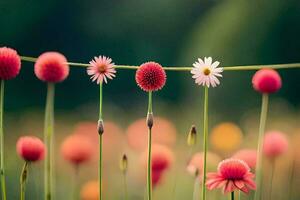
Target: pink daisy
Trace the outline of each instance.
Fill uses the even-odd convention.
[[[208,173],[207,176],[207,180],[206,185],[209,190],[211,190],[217,188],[223,188],[223,193],[233,192],[235,190],[240,190],[245,193],[249,193],[249,190],[254,190],[256,189],[256,185],[253,179],[254,178],[254,174],[250,172],[250,169],[248,165],[243,161],[238,159],[231,158],[223,160],[219,163],[218,168],[218,172],[216,173]]]
[[[101,83],[102,84],[104,79],[105,84],[106,82],[107,84],[107,78],[112,79],[115,77],[116,70],[115,70],[114,66],[115,66],[113,62],[112,64],[112,59],[108,57],[104,56],[101,56],[93,58],[95,59],[89,62],[91,66],[87,68],[87,74],[91,76],[92,81],[96,81],[97,79],[97,84]]]

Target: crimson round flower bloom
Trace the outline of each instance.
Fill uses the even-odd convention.
[[[278,72],[273,69],[269,69],[265,68],[267,69],[262,69],[256,72],[253,77],[252,79],[252,83],[255,90],[262,93],[267,93],[267,94],[276,92],[281,88],[282,84],[281,78]]]
[[[1,47],[0,50],[0,79],[4,80],[8,80],[14,78],[19,74],[21,67],[21,61],[20,57],[17,52],[13,49],[5,47]]]
[[[67,60],[64,55],[61,54],[57,52],[46,52],[39,56],[37,60],[34,67],[34,71],[37,77],[42,81],[55,83],[60,82],[66,79],[69,74],[69,65],[67,64]]]
[[[62,156],[68,161],[76,165],[81,164],[88,161],[92,158],[94,151],[93,144],[90,140],[90,139],[84,136],[74,135],[70,135],[72,136],[67,137],[62,144],[61,149]]]
[[[155,62],[147,62],[143,64],[137,69],[135,78],[138,85],[141,89],[147,92],[154,91],[156,91],[162,89],[166,82],[166,75],[165,71],[160,64],[159,64]]]
[[[288,140],[286,136],[282,133],[278,131],[269,131],[271,132],[267,132],[264,139],[263,150],[264,154],[268,157],[270,158],[274,158],[281,155],[287,151],[288,149]]]
[[[242,149],[238,151],[231,157],[234,158],[239,159],[245,161],[248,165],[250,168],[254,169],[256,167],[257,155],[257,151],[253,149]]]
[[[223,193],[233,192],[235,190],[239,190],[245,193],[249,193],[249,190],[254,190],[256,189],[256,185],[253,179],[254,178],[254,174],[250,172],[250,169],[248,165],[243,161],[238,159],[230,158],[231,159],[226,159],[220,162],[218,168],[218,172],[216,173],[208,173],[207,176],[207,180],[206,185],[209,190],[211,190],[217,188],[223,188]]]
[[[43,142],[38,138],[33,136],[23,136],[25,137],[20,137],[17,142],[16,149],[19,156],[23,158],[25,161],[32,162],[38,161],[43,159],[45,154],[45,146]]]

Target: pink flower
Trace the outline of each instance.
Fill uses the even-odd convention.
[[[262,69],[256,72],[253,77],[252,79],[252,83],[255,90],[259,92],[268,94],[270,93],[274,93],[278,91],[281,88],[282,84],[281,78],[278,72],[273,69],[269,69],[265,68],[267,69]]]
[[[115,66],[113,62],[112,64],[112,59],[108,57],[104,56],[101,56],[93,58],[95,59],[89,62],[91,66],[87,68],[87,74],[91,76],[92,81],[96,81],[97,79],[97,84],[101,83],[102,84],[104,79],[105,84],[106,82],[107,84],[107,78],[112,79],[115,77],[116,70],[115,70],[114,66]]]
[[[248,165],[250,168],[255,169],[256,165],[257,155],[257,151],[253,149],[243,149],[238,151],[231,157],[234,158],[239,159],[245,161]]]
[[[263,148],[263,151],[266,156],[270,158],[274,158],[281,155],[287,151],[288,149],[288,140],[286,136],[282,133],[278,131],[269,131],[271,132],[267,132],[265,136]]]
[[[17,52],[13,49],[5,47],[1,47],[0,50],[0,79],[4,80],[8,80],[14,78],[19,74],[21,67],[21,61],[20,57]]]
[[[23,136],[25,137],[20,137],[17,142],[16,148],[17,152],[21,158],[22,157],[25,161],[33,162],[38,161],[43,159],[45,154],[45,146],[43,142],[38,138],[33,136]]]
[[[226,193],[231,192],[235,190],[239,190],[247,194],[250,190],[254,190],[256,189],[256,185],[253,179],[254,178],[254,174],[250,172],[250,168],[249,167],[244,161],[237,159],[230,158],[222,161],[219,164],[217,173],[208,173],[207,176],[207,180],[206,185],[209,190],[211,190],[217,188],[223,188],[223,193]]]

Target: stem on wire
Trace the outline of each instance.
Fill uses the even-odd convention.
[[[203,130],[203,171],[202,176],[203,174],[202,181],[202,200],[206,200],[206,185],[205,187],[206,179],[206,165],[207,157],[208,143],[207,139],[208,141],[208,87],[205,86],[204,89],[204,107]]]
[[[148,134],[148,160],[147,165],[148,163],[147,170],[147,188],[148,200],[151,200],[152,198],[152,157],[151,159],[152,153],[151,154],[152,148],[152,130],[153,120],[152,103],[152,92],[150,91],[148,95],[148,111],[147,116]],[[152,122],[152,126],[151,124]]]
[[[282,64],[262,65],[258,65],[238,66],[230,66],[224,67],[224,71],[239,71],[244,70],[242,71],[249,70],[258,70],[264,68],[281,69],[300,68],[300,63],[289,63],[287,64]],[[163,66],[164,70],[173,71],[188,71],[192,70],[192,67],[178,66],[174,67],[164,67]],[[123,65],[116,65],[115,68],[118,69],[125,69],[134,70],[138,69],[139,66]],[[68,62],[67,64],[71,65],[70,66],[84,67],[88,67],[91,65],[87,63]],[[21,56],[21,60],[29,62],[35,62],[37,59],[38,58],[26,56]]]
[[[20,200],[25,200],[25,193],[26,183],[28,175],[28,164],[29,164],[26,160],[23,166],[20,178]]]
[[[258,155],[256,169],[256,179],[257,189],[255,192],[254,196],[254,200],[258,200],[261,198],[262,174],[263,155],[262,147],[263,149],[264,135],[265,129],[267,116],[268,108],[269,95],[267,94],[263,94],[262,97],[262,102],[260,118],[259,132],[258,141]]]
[[[102,200],[102,168],[102,156],[103,136],[102,138],[103,134],[104,133],[100,133],[99,136],[99,167],[98,171],[99,177],[99,199]],[[99,121],[102,121],[102,113],[103,95],[103,85],[104,84],[100,83],[99,88]]]
[[[2,196],[2,200],[6,200],[6,188],[5,175],[4,152],[4,139],[3,122],[4,102],[4,80],[1,80],[1,84],[0,89],[1,89],[0,94],[0,149],[1,147],[0,152],[0,168],[1,184]]]
[[[54,131],[54,103],[55,87],[54,83],[48,83],[47,88],[47,92],[46,105],[45,112],[44,133],[44,139],[47,149],[47,155],[45,160],[44,171],[44,175],[45,175],[44,179],[45,183],[44,182],[45,192],[45,200],[51,200],[53,196],[53,161],[54,141],[53,137]]]

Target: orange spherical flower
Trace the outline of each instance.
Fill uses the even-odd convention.
[[[66,79],[69,73],[69,65],[67,64],[67,60],[64,55],[61,54],[57,52],[46,52],[39,56],[36,62],[34,67],[34,71],[37,77],[42,81],[55,83],[60,82]]]
[[[165,145],[170,146],[174,145],[176,142],[176,129],[173,123],[168,120],[164,118],[158,117],[154,117],[154,125],[152,129],[152,142]],[[146,123],[146,118],[141,118],[132,123],[127,129],[126,134],[127,132],[127,140],[129,145],[133,150],[140,151],[144,150],[147,146],[148,136],[148,129]]]
[[[23,158],[25,161],[32,162],[38,161],[43,159],[45,154],[45,146],[43,142],[38,138],[33,136],[23,136],[25,137],[20,137],[17,142],[16,149],[19,156]]]
[[[61,151],[62,155],[65,159],[73,164],[77,165],[81,164],[90,160],[94,152],[93,144],[91,142],[88,138],[76,135],[71,135],[64,140],[61,147]]]
[[[204,156],[203,152],[199,152],[194,154],[188,163],[187,168],[187,170],[192,176],[199,175],[200,178],[202,176],[203,168],[203,161]],[[210,168],[215,168],[221,160],[220,156],[212,152],[207,152],[207,167]]]
[[[232,191],[239,190],[247,194],[248,194],[250,190],[254,190],[256,189],[256,185],[253,179],[254,178],[254,174],[250,172],[250,168],[249,167],[244,161],[237,159],[229,158],[231,159],[227,159],[220,162],[218,168],[218,172],[214,173],[208,173],[207,176],[207,180],[206,185],[209,190],[210,190],[218,188],[223,188],[223,193],[234,192]]]
[[[86,183],[85,183],[81,189],[80,193],[81,199],[82,200],[99,200],[99,185],[98,181],[90,181]]]
[[[141,65],[136,72],[136,76],[135,76],[137,84],[141,89],[147,92],[154,91],[156,91],[162,89],[166,82],[166,75],[165,71],[161,65],[155,62],[146,62]]]
[[[286,135],[281,132],[277,131],[270,131],[265,134],[264,142],[263,147],[263,151],[266,156],[272,159],[285,153],[288,149],[288,140],[286,136]]]
[[[226,123],[221,123],[214,127],[211,132],[210,137],[210,141],[212,145],[213,148],[221,152],[229,152],[233,151],[238,148],[241,144],[243,136],[241,129],[235,124],[230,122],[224,122]]]
[[[1,47],[0,50],[0,79],[3,80],[8,80],[14,78],[19,74],[21,67],[21,61],[20,57],[17,52],[13,49],[5,47]]]
[[[256,165],[257,157],[257,151],[253,149],[242,149],[238,151],[231,157],[234,158],[239,159],[245,161],[248,165],[250,168],[255,169]]]

